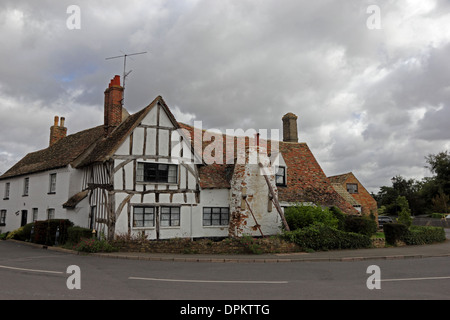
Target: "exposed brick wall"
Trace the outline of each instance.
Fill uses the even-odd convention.
[[[108,88],[105,90],[104,111],[104,119],[105,135],[109,135],[112,131],[116,127],[122,122],[122,109],[123,89],[120,85],[120,77],[116,75],[111,81]]]
[[[351,195],[361,206],[361,213],[364,215],[370,215],[372,212],[376,217],[378,216],[377,207],[377,202],[352,173],[348,173],[344,182],[344,188],[348,184],[358,184],[358,193],[351,193]]]
[[[306,143],[290,143],[280,142],[280,149],[287,166],[287,182],[286,187],[278,187],[279,200],[289,202],[312,202],[319,205],[333,206],[337,206],[343,211],[349,214],[357,214],[358,212],[346,201],[337,193],[326,176]]]
[[[65,137],[66,137],[67,133],[67,129],[68,128],[64,127],[64,122],[65,118],[63,116],[61,119],[61,124],[59,124],[59,117],[55,115],[54,121],[54,125],[50,127],[50,133],[49,146],[51,146],[61,139]]]

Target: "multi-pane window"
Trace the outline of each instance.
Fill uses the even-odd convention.
[[[33,214],[32,218],[33,220],[31,221],[35,221],[38,220],[38,208],[33,208],[32,211],[32,216]]]
[[[9,199],[10,189],[10,183],[8,182],[6,183],[5,184],[4,199],[5,200]]]
[[[53,173],[49,175],[49,193],[56,193],[56,173]]]
[[[28,177],[24,179],[23,192],[23,196],[28,196],[29,192],[29,179]]]
[[[155,208],[153,207],[144,207],[137,206],[133,207],[133,227],[154,227],[155,219]]]
[[[50,219],[54,219],[55,217],[55,210],[54,208],[50,208],[48,209],[47,210],[47,217],[50,221]]]
[[[275,175],[276,185],[279,186],[286,186],[286,168],[281,166],[280,167],[276,167],[276,171]]]
[[[4,210],[0,210],[0,225],[3,226],[6,224],[6,212],[8,211]]]
[[[358,186],[357,184],[349,183],[345,186],[347,186],[347,191],[351,194],[359,193],[358,192]]]
[[[221,226],[228,225],[229,221],[229,208],[223,207],[204,207],[203,210],[203,225],[206,226]]]
[[[138,182],[143,182],[166,183],[177,183],[177,178],[178,166],[173,164],[144,163],[138,163],[137,167],[137,171],[136,178]]]
[[[160,210],[161,210],[160,215],[160,225],[163,227],[176,226],[180,226],[180,208],[178,207],[161,207]]]

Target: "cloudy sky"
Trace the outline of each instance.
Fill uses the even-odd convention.
[[[190,123],[201,120],[204,128],[233,129],[281,129],[281,117],[289,111],[298,115],[299,140],[308,143],[327,176],[352,171],[370,191],[376,192],[395,175],[418,179],[431,174],[425,167],[425,156],[450,149],[450,2],[446,0],[353,1],[325,0],[308,1],[290,0],[179,0],[123,1],[1,0],[0,10],[0,172],[4,172],[25,154],[48,146],[49,130],[55,115],[65,116],[69,134],[101,124],[103,120],[103,93],[112,76],[123,73],[123,59],[104,59],[126,53],[149,52],[127,58],[127,71],[132,70],[126,81],[126,107],[132,114],[149,104],[157,95],[162,95],[178,120]],[[76,5],[80,12],[68,11],[69,5]]]

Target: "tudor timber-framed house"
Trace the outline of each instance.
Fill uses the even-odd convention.
[[[320,167],[306,143],[299,143],[297,135],[297,117],[290,112],[283,117],[283,141],[277,141],[278,148],[271,150],[273,142],[250,138],[244,139],[244,158],[248,159],[253,153],[268,155],[264,161],[239,163],[230,161],[230,140],[233,157],[240,138],[224,139],[227,148],[213,150],[216,156],[223,151],[224,162],[208,164],[203,161],[203,153],[211,150],[211,141],[203,138],[204,131],[177,122],[164,100],[159,96],[143,109],[131,115],[122,107],[123,90],[119,76],[114,76],[105,92],[104,123],[99,126],[68,135],[62,118],[55,117],[55,123],[50,129],[50,144],[48,148],[28,154],[0,177],[0,191],[4,196],[0,201],[0,232],[11,231],[29,222],[51,218],[69,219],[76,225],[93,229],[110,237],[121,234],[146,236],[150,239],[217,237],[252,235],[269,235],[278,233],[283,222],[283,208],[299,201],[330,206],[335,205],[350,214],[356,214],[357,210],[336,192]],[[261,175],[261,166],[274,169],[271,174]],[[276,166],[269,159],[278,159]],[[194,143],[200,137],[200,144]]]

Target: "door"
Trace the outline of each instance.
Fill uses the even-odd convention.
[[[21,226],[23,226],[27,224],[27,210],[22,210],[21,222]]]

